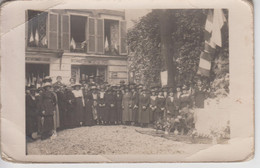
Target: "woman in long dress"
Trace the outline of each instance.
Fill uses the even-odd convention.
[[[150,121],[148,122],[153,123],[155,120],[155,112],[157,108],[156,104],[157,98],[156,94],[155,89],[153,89],[151,90],[152,94],[150,97],[150,101],[149,112],[149,119]]]
[[[148,95],[148,91],[145,89],[143,89],[142,93],[139,100],[139,122],[142,127],[145,126],[149,123],[150,119],[148,107],[149,107],[150,100],[150,96]]]
[[[75,99],[74,102],[75,118],[75,126],[82,126],[84,121],[84,110],[83,108],[85,105],[82,89],[81,91],[81,84],[77,83],[73,85],[74,90],[72,91],[74,95]]]
[[[139,102],[138,98],[139,98],[138,94],[136,90],[136,88],[132,88],[132,92],[131,96],[132,106],[131,105],[132,109],[132,120],[133,124],[137,124],[138,120],[138,102]]]
[[[106,96],[106,101],[107,109],[109,116],[109,124],[116,124],[117,119],[116,110],[116,96],[112,88],[107,91],[108,92]]]
[[[117,121],[119,125],[120,124],[122,123],[122,101],[123,95],[120,89],[117,89],[116,94],[116,109],[118,118],[117,116],[117,120],[118,119]]]
[[[64,114],[64,127],[67,128],[71,128],[75,127],[74,122],[75,124],[76,117],[74,107],[74,102],[75,98],[73,93],[72,90],[71,86],[67,86],[64,93],[65,99],[66,104],[65,105],[66,112]]]
[[[129,124],[132,117],[131,114],[130,104],[131,102],[131,95],[129,91],[129,88],[127,87],[125,87],[125,92],[122,99],[122,107],[123,111],[122,116],[122,120],[123,124]]]
[[[98,120],[99,124],[105,124],[107,120],[106,116],[105,115],[106,111],[107,113],[106,100],[105,102],[106,96],[105,97],[106,93],[103,86],[102,88],[101,86],[98,98],[98,105],[97,109],[98,113]]]
[[[45,89],[41,97],[41,120],[42,126],[41,139],[46,139],[53,135],[54,123],[54,118],[53,118],[56,108],[56,99],[52,91],[51,90],[51,84],[47,82],[46,82],[43,87]]]

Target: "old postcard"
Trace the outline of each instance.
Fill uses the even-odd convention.
[[[39,1],[16,1],[5,3],[1,7],[1,155],[4,160],[15,162],[85,162],[89,163],[122,162],[241,162],[254,158],[254,70],[253,5],[251,1],[235,0],[172,0],[154,1],[150,0],[116,1],[81,1],[41,0]]]

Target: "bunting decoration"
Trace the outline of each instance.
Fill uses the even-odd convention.
[[[212,58],[215,52],[216,46],[222,47],[221,29],[226,21],[226,19],[222,10],[223,9],[214,9],[214,12],[213,10],[209,10],[208,15],[206,20],[205,29],[205,35],[204,33],[205,42],[204,51],[201,52],[200,57],[199,67],[197,73],[198,74],[204,76],[209,77],[210,75],[211,64]]]

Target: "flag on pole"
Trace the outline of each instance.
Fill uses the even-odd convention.
[[[35,43],[38,47],[39,43],[39,34],[37,29],[36,28],[35,37]]]
[[[76,47],[76,44],[73,38],[72,37],[70,44],[70,48],[71,46],[73,50],[74,49],[75,51]]]
[[[226,19],[223,13],[222,9],[214,9],[214,12],[213,10],[209,10],[208,13],[205,26],[205,35],[204,33],[205,42],[204,51],[201,52],[200,57],[199,67],[197,73],[198,74],[200,75],[209,77],[210,75],[211,64],[212,58],[215,52],[216,46],[222,47],[221,30],[224,24],[225,21],[226,23]]]
[[[106,36],[105,43],[105,51],[109,51],[109,46],[108,41]]]
[[[46,35],[42,38],[41,43],[44,47],[45,46],[47,45],[47,39]]]
[[[34,39],[33,33],[32,30],[29,38],[29,42],[31,43],[35,40]]]

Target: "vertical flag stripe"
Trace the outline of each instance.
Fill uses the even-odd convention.
[[[200,75],[209,77],[210,75],[211,64],[212,56],[214,55],[216,46],[217,45],[221,47],[222,46],[221,31],[222,26],[223,28],[224,23],[226,20],[222,10],[220,9],[214,9],[214,11],[209,9],[207,18],[206,20],[204,38],[205,40],[204,51],[201,52],[200,57],[199,67],[197,73],[198,74]]]
[[[211,62],[205,59],[201,58],[200,60],[199,67],[203,68],[207,70],[210,70],[211,66]]]

